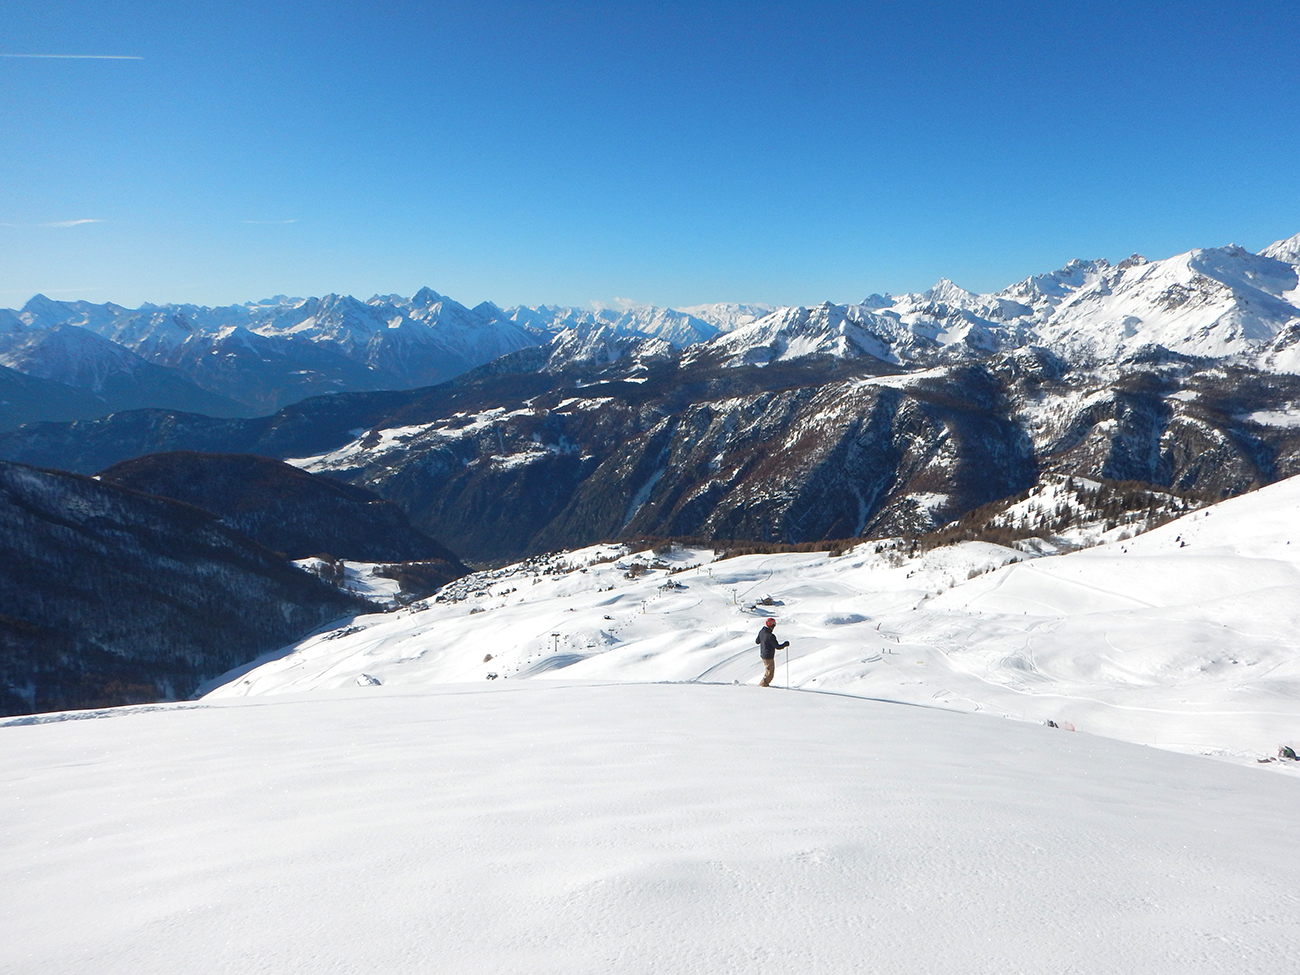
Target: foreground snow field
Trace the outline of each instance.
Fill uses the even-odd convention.
[[[9,973],[159,972],[762,973],[1290,973],[1300,969],[1300,858],[1294,855],[1300,780],[1023,722],[817,693],[726,685],[482,682],[410,688],[367,686],[305,694],[9,719],[0,723],[0,970]]]
[[[613,558],[621,549],[596,547],[473,577],[444,591],[466,598],[357,619],[348,627],[317,635],[245,672],[227,675],[209,697],[275,694],[379,683],[407,687],[497,679],[756,682],[761,672],[753,637],[767,615],[778,618],[778,635],[791,641],[790,660],[778,658],[778,682],[912,703],[1059,724],[1110,737],[1253,764],[1300,735],[1300,480],[1294,478],[1185,516],[1151,532],[1067,555],[1030,559],[1018,551],[979,542],[941,548],[914,558],[867,543],[838,558],[819,554],[758,555],[715,562],[709,550]]]

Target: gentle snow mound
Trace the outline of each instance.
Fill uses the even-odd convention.
[[[1284,975],[1300,965],[1300,859],[1292,855],[1298,782],[1066,731],[831,695],[703,685],[586,686],[498,684],[413,690],[384,687],[1,729],[0,880],[0,969],[18,975],[96,972],[167,973],[649,973],[911,973],[1112,972]]]

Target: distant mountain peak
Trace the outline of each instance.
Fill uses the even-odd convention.
[[[923,296],[930,300],[961,304],[978,297],[976,294],[958,286],[948,278],[941,278],[938,282],[925,292]]]
[[[411,306],[425,308],[444,300],[444,297],[429,287],[425,286],[420,288],[411,299]]]
[[[19,311],[18,317],[27,324],[34,325],[50,326],[56,324],[61,324],[70,318],[68,307],[62,303],[52,299],[42,293],[38,293],[28,300]]]
[[[1261,250],[1258,255],[1293,264],[1300,265],[1300,233],[1288,238],[1279,240]]]

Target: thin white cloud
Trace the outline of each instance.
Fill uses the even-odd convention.
[[[46,228],[68,228],[86,224],[92,224],[105,222],[101,219],[93,218],[84,218],[71,220],[37,223],[0,223],[4,227],[25,229]]]
[[[292,219],[270,220],[255,220],[253,219],[239,221],[244,224],[259,225],[281,225],[292,224],[298,222],[297,218]]]
[[[0,58],[45,59],[83,59],[106,60],[144,60],[143,56],[119,55],[54,54],[18,53],[0,53]]]

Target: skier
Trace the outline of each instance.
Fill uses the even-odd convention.
[[[788,640],[778,644],[773,631],[776,624],[775,618],[768,618],[763,628],[759,632],[755,641],[760,647],[760,655],[764,665],[765,671],[759,686],[766,687],[770,685],[775,673],[775,653],[777,649],[783,649],[789,646]]]

